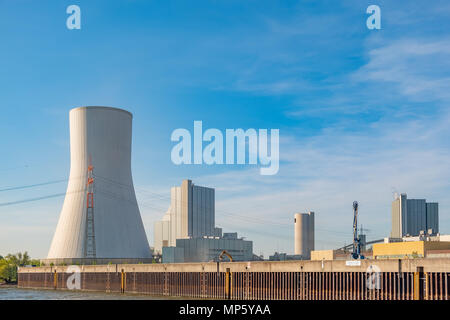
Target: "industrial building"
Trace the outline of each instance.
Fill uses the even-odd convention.
[[[253,254],[253,243],[242,238],[238,238],[237,233],[222,233],[222,229],[215,226],[215,190],[211,188],[194,185],[191,180],[183,180],[181,186],[171,187],[171,203],[168,210],[161,221],[157,221],[154,225],[154,250],[156,254],[162,255],[162,261],[166,263],[173,262],[204,262],[217,259],[218,255],[224,250],[230,253],[235,261],[247,261],[252,260]]]
[[[162,253],[162,248],[169,246],[176,246],[176,239],[182,239],[221,236],[221,228],[215,229],[215,189],[194,185],[191,180],[183,180],[181,186],[171,187],[171,202],[168,210],[161,221],[157,221],[154,225],[154,247],[155,253]]]
[[[304,258],[300,255],[288,255],[287,253],[275,252],[273,255],[269,256],[269,261],[281,261],[298,260],[303,260]]]
[[[402,241],[404,242],[381,243],[373,245],[373,259],[391,259],[414,258],[419,258],[448,257],[450,254],[450,242],[446,241]]]
[[[42,262],[55,264],[125,263],[151,262],[152,256],[137,203],[132,179],[131,166],[132,114],[124,110],[107,107],[80,107],[70,110],[70,156],[71,161],[69,181],[63,206],[47,258]]]
[[[327,261],[336,259],[336,250],[316,250],[311,252],[311,260],[314,261],[318,261],[325,260]],[[345,256],[348,257],[348,254]]]
[[[434,235],[439,233],[439,220],[438,203],[429,203],[424,199],[407,199],[407,194],[403,194],[399,195],[396,195],[395,199],[392,203],[392,225],[391,238],[401,238],[407,236],[419,236],[421,232]]]
[[[237,233],[224,234],[222,238],[204,238],[182,239],[177,239],[175,247],[163,247],[162,261],[163,263],[190,262],[200,262],[216,261],[223,250],[225,250],[233,257],[233,261],[251,261],[253,258],[252,245],[252,241],[248,241],[241,238],[238,238]]]
[[[319,250],[311,251],[311,261],[321,261],[342,260],[347,260],[351,259],[351,254],[341,248],[342,249],[332,250],[333,249],[327,250]],[[371,259],[372,257],[372,251],[361,251],[361,253],[365,258],[366,259]]]
[[[308,212],[306,213],[299,213],[295,214],[294,221],[294,225],[295,235],[294,239],[295,243],[294,245],[295,249],[295,255],[303,257],[303,259],[310,259],[310,254],[313,249],[314,251],[314,241],[315,243],[314,234],[314,212]]]

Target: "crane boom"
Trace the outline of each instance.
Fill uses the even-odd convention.
[[[357,227],[358,209],[358,203],[359,202],[355,201],[353,203],[354,220],[353,218],[353,256],[355,256],[355,253],[359,255],[358,248],[358,238]]]
[[[354,218],[353,221],[353,248],[352,257],[355,259],[364,259],[364,256],[361,255],[360,244],[360,240],[358,234],[357,222],[358,220],[358,202],[354,200],[353,205]]]

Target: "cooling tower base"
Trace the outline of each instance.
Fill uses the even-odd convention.
[[[96,265],[119,264],[137,264],[144,263],[142,264],[152,263],[153,259],[151,258],[65,258],[61,259],[40,259],[41,264],[46,266],[55,265],[55,266],[62,265]]]

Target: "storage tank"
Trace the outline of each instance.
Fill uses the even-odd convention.
[[[295,232],[294,241],[295,241],[294,245],[295,255],[300,255],[306,259],[310,259],[310,254],[313,249],[314,251],[314,212],[310,212],[306,213],[296,213],[294,217],[294,234]]]
[[[70,263],[95,261],[96,263],[121,262],[144,262],[151,259],[151,253],[137,203],[132,179],[131,166],[132,114],[124,110],[107,107],[81,107],[70,110],[70,146],[71,162],[69,182],[63,206],[47,258],[47,261],[56,263],[61,262]]]

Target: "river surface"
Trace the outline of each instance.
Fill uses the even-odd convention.
[[[121,294],[116,293],[96,292],[65,291],[59,290],[24,289],[11,286],[0,286],[0,300],[155,300],[166,299],[169,297],[162,297],[141,295]]]

